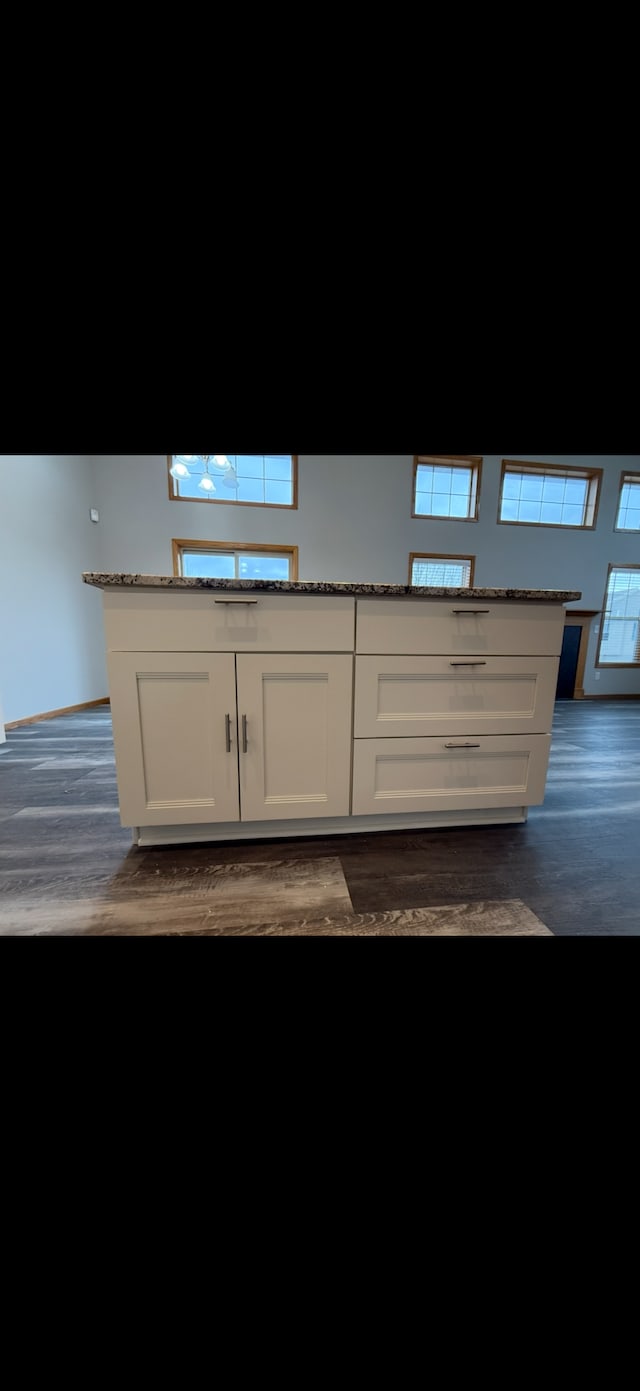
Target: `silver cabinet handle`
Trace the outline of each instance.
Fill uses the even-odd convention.
[[[225,718],[226,728],[226,749],[227,753],[231,753],[231,718],[229,714],[226,714]]]
[[[247,716],[243,714],[242,719],[242,729],[243,751],[246,754],[248,751],[247,718]]]
[[[452,610],[453,615],[471,615],[488,614],[492,611],[488,610],[481,610]]]
[[[450,661],[450,667],[475,667],[488,665],[486,661]]]
[[[482,744],[467,742],[469,743],[460,744],[448,743],[443,746],[447,749],[458,749],[460,750],[480,748]]]
[[[226,600],[221,599],[215,599],[213,604],[228,606],[240,606],[257,605],[260,601],[256,599],[239,600],[235,599]]]

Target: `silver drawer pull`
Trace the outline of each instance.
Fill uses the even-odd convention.
[[[475,667],[488,665],[486,661],[453,661],[449,663],[451,667]]]
[[[229,714],[225,715],[226,733],[226,749],[227,753],[231,753],[231,719]]]
[[[491,610],[452,610],[453,615],[472,615],[489,614]]]
[[[220,599],[215,599],[214,602],[217,605],[232,606],[241,606],[256,605],[260,602],[256,599],[239,600],[235,599],[226,600]]]
[[[448,743],[443,746],[447,749],[456,749],[460,750],[480,748],[482,746],[478,743],[469,743],[459,744]]]
[[[242,728],[243,748],[243,752],[246,754],[248,750],[247,717],[246,715],[242,715]]]

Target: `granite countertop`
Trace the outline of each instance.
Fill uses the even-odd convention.
[[[392,597],[396,596],[437,597],[486,600],[497,599],[544,601],[559,603],[578,601],[582,596],[581,592],[548,589],[436,587],[423,588],[406,585],[391,585],[349,582],[343,583],[312,581],[295,582],[262,580],[235,580],[113,573],[83,573],[83,583],[100,588],[170,589],[195,591],[264,592],[306,594]]]

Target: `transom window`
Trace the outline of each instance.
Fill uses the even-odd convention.
[[[419,587],[450,587],[454,588],[469,587],[473,585],[475,556],[448,556],[411,553],[410,560],[409,585]]]
[[[526,525],[555,526],[589,529],[595,528],[602,469],[593,469],[519,463],[504,459],[498,518],[499,522]]]
[[[186,540],[173,539],[173,573],[178,576],[249,580],[294,581],[298,580],[298,547],[292,547],[246,543]]]
[[[168,457],[169,491],[171,500],[291,508],[297,508],[297,456],[260,455],[172,456]]]
[[[620,566],[610,565],[602,617],[600,638],[597,661],[597,666],[640,666],[640,566]]]
[[[477,521],[482,459],[476,456],[417,456],[414,465],[414,496],[412,516],[417,517],[446,518],[465,521]]]
[[[625,530],[640,531],[640,474],[623,473],[621,479],[619,504],[615,530]]]

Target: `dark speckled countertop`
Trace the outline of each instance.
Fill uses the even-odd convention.
[[[350,582],[342,583],[311,581],[232,580],[117,573],[83,573],[84,583],[100,588],[173,589],[178,590],[276,593],[387,597],[443,597],[448,598],[541,601],[560,603],[578,601],[582,596],[580,591],[513,588],[414,587],[406,585],[390,585]]]

